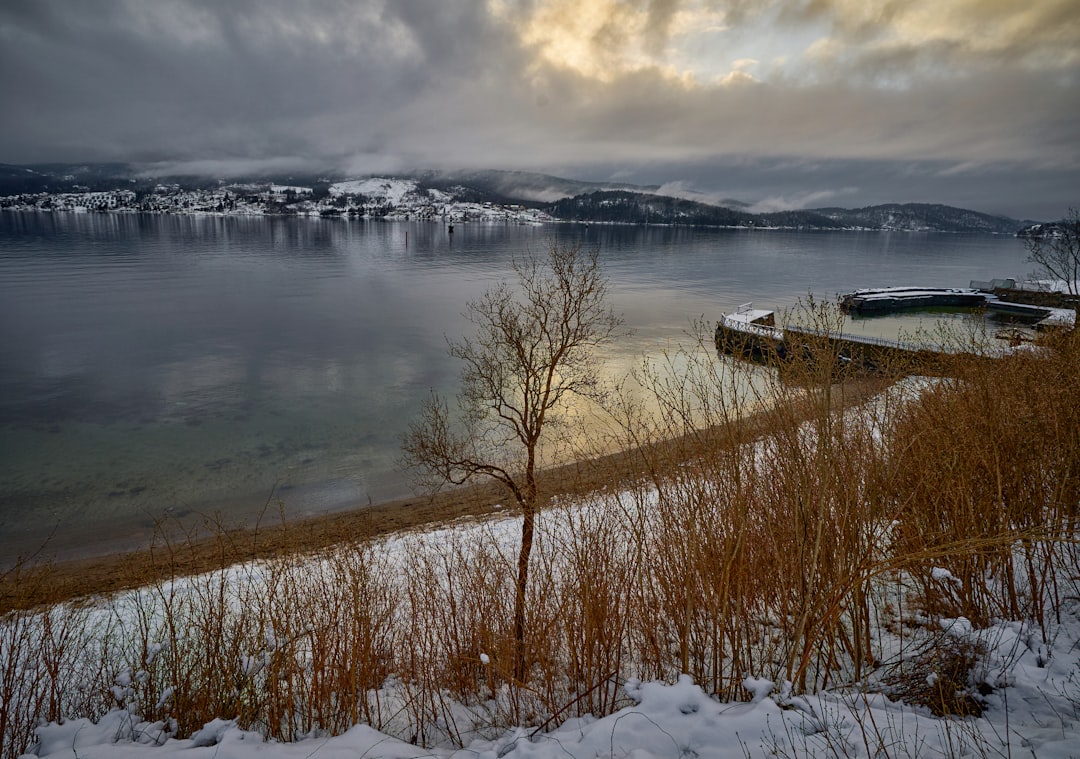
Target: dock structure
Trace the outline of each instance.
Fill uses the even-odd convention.
[[[986,306],[987,310],[1012,316],[1031,322],[1037,330],[1060,328],[1072,329],[1076,322],[1076,311],[1068,308],[1055,308],[1014,302],[1002,300],[992,295],[987,295]]]
[[[725,353],[760,360],[783,359],[786,354],[783,330],[776,327],[774,311],[755,309],[752,303],[743,303],[733,313],[722,316],[717,326],[715,337],[717,349]]]
[[[1012,282],[1012,280],[992,280],[987,283],[972,282],[973,288],[945,288],[895,287],[857,290],[840,296],[839,304],[842,311],[859,316],[872,316],[906,310],[923,310],[931,308],[984,308],[989,311],[1003,314],[1032,323],[1035,329],[1070,328],[1075,326],[1076,312],[1072,309],[1065,309],[1019,303],[1000,299],[992,290],[980,287]]]
[[[824,351],[828,355],[834,356],[839,364],[856,370],[874,372],[888,368],[916,363],[927,370],[935,370],[950,352],[941,345],[897,340],[879,337],[833,332],[795,325],[783,327],[787,355],[800,355],[808,359]]]
[[[916,364],[924,371],[935,371],[946,364],[950,351],[941,345],[911,342],[822,330],[794,325],[777,326],[774,311],[754,308],[753,303],[744,303],[733,312],[721,317],[714,332],[717,352],[746,358],[782,368],[823,357],[843,368],[873,372],[896,366]],[[978,308],[1004,313],[1032,324],[1038,329],[1062,328],[1069,329],[1075,327],[1076,311],[1023,304],[1000,300],[994,294],[966,288],[887,288],[880,290],[860,290],[841,297],[840,306],[846,313],[881,314],[897,310],[939,307],[957,307]],[[995,350],[989,346],[980,356],[995,356]]]
[[[937,288],[892,287],[877,289],[862,289],[840,296],[840,307],[844,312],[863,315],[886,313],[901,310],[914,310],[941,307],[983,307],[986,303],[986,295],[980,291],[972,288]]]
[[[940,346],[833,332],[800,326],[775,326],[775,312],[753,308],[751,304],[743,304],[735,312],[723,316],[718,323],[715,334],[716,349],[721,353],[746,358],[763,363],[782,367],[823,355],[831,355],[839,366],[864,371],[875,371],[904,362],[918,361],[925,366],[931,366],[941,359],[945,352]]]

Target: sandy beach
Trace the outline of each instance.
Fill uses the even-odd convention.
[[[509,493],[499,485],[488,483],[439,491],[433,494],[394,500],[306,518],[282,520],[270,502],[258,526],[232,529],[217,526],[211,518],[161,525],[151,547],[135,551],[122,551],[89,557],[36,562],[32,559],[0,576],[0,613],[16,607],[22,608],[111,592],[152,582],[160,578],[192,574],[236,563],[289,553],[308,553],[349,541],[503,513],[514,509]],[[585,494],[631,475],[637,455],[617,454],[547,469],[541,479],[542,497]],[[104,546],[111,536],[103,535]]]
[[[516,511],[509,493],[497,483],[483,483],[473,486],[443,490],[430,495],[404,498],[306,518],[282,520],[270,502],[258,526],[232,529],[218,525],[210,519],[179,525],[163,525],[151,548],[66,560],[26,562],[0,576],[0,614],[13,608],[25,608],[113,592],[150,583],[165,578],[194,574],[237,563],[286,554],[311,553],[343,543],[402,531],[428,529],[461,520],[478,519]],[[542,504],[559,497],[578,497],[642,478],[653,467],[673,464],[695,454],[694,442],[684,438],[651,444],[646,448],[589,457],[542,471],[538,482]],[[845,407],[862,402],[888,383],[881,377],[846,382],[833,393],[833,404]],[[759,412],[743,418],[736,437],[744,441],[768,428],[768,412]]]

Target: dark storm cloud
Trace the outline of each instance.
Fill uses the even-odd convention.
[[[885,0],[473,0],[459,3],[430,0],[118,0],[89,3],[54,0],[9,0],[0,7],[0,94],[6,112],[0,123],[0,162],[110,160],[149,162],[152,170],[336,169],[359,174],[411,168],[523,168],[603,179],[600,173],[655,177],[657,183],[732,195],[763,205],[804,205],[830,198],[856,205],[869,198],[979,201],[978,208],[1036,216],[1062,214],[1080,180],[1080,143],[1075,125],[1080,117],[1080,28],[1071,1]]]
[[[820,159],[792,156],[784,157],[732,157],[676,164],[638,165],[628,171],[624,164],[593,167],[592,173],[579,175],[582,179],[602,177],[625,182],[661,186],[662,193],[715,203],[730,199],[749,201],[758,212],[795,208],[856,207],[892,202],[942,203],[1019,218],[1043,219],[1060,218],[1066,209],[1061,200],[1076,196],[1076,175],[1074,171],[1051,168],[1033,172],[1023,164],[1003,162],[992,164],[959,164],[933,161]],[[680,176],[682,181],[670,182],[671,176]]]
[[[27,161],[51,159],[122,158],[141,160],[226,157],[327,156],[384,150],[393,140],[384,118],[453,71],[469,70],[478,52],[465,42],[484,36],[485,16],[446,9],[455,4],[386,3],[204,2],[55,3],[32,1],[7,3],[0,12],[0,63],[4,101],[11,105],[0,129],[5,161]]]

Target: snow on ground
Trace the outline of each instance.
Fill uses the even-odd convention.
[[[1076,324],[1076,317],[1077,313],[1074,309],[1048,308],[1049,315],[1039,323],[1046,326],[1061,327],[1069,329],[1075,328]]]
[[[549,732],[520,728],[505,731],[495,739],[475,739],[461,749],[417,747],[361,724],[338,736],[312,736],[294,743],[266,742],[259,733],[241,730],[233,720],[217,719],[186,740],[166,737],[162,723],[145,723],[129,711],[114,709],[96,724],[84,718],[38,728],[34,756],[52,759],[91,759],[180,756],[196,759],[291,759],[351,757],[510,759],[592,759],[596,757],[724,759],[751,756],[829,757],[1030,756],[1045,758],[1080,757],[1080,604],[1075,599],[1062,608],[1061,622],[1045,638],[1037,626],[1004,620],[980,631],[963,618],[936,620],[944,635],[987,650],[975,675],[988,689],[983,716],[936,718],[925,708],[888,699],[880,682],[849,683],[808,697],[792,697],[786,687],[749,675],[743,685],[755,696],[751,703],[723,703],[708,695],[685,675],[676,683],[626,681],[622,689],[633,704],[603,718],[579,717]],[[467,523],[430,533],[395,537],[386,542],[393,555],[402,556],[413,541],[438,543],[451,539],[452,534],[484,529],[501,541],[512,541],[520,523],[513,517],[482,523]],[[256,567],[247,566],[229,573],[230,582],[250,582],[259,575]],[[934,569],[931,575],[947,581],[947,571]]]
[[[38,727],[30,755],[50,759],[90,759],[181,756],[197,759],[293,759],[350,757],[512,759],[592,759],[596,757],[724,759],[749,756],[818,757],[1028,756],[1044,758],[1080,757],[1080,599],[1073,590],[1065,590],[1057,622],[1045,631],[1030,623],[1002,620],[980,630],[963,618],[922,620],[938,635],[982,651],[974,676],[985,692],[982,716],[937,718],[925,707],[890,699],[890,685],[875,673],[862,682],[843,683],[811,696],[792,696],[789,687],[747,674],[743,685],[754,697],[750,703],[724,703],[708,695],[685,675],[674,683],[627,681],[621,685],[629,705],[608,716],[575,718],[550,731],[515,728],[470,739],[464,747],[418,747],[361,724],[337,736],[313,735],[293,743],[267,742],[259,733],[241,730],[234,721],[219,717],[185,740],[168,737],[163,723],[143,723],[134,710],[114,709],[96,723],[83,718]],[[444,544],[482,530],[499,543],[512,546],[521,521],[509,516],[485,522],[466,522],[425,533],[404,534],[385,539],[382,552],[393,561],[405,560],[417,546]],[[874,632],[883,659],[898,658],[913,646],[891,629]],[[893,402],[933,380],[914,379],[901,383],[870,404]],[[260,583],[259,564],[235,566],[227,575],[228,583]],[[930,575],[940,583],[955,580],[946,569],[934,568]],[[123,613],[123,596],[102,614]],[[178,580],[175,590],[182,593],[193,580]],[[320,559],[311,559],[306,566],[317,572]],[[881,412],[868,407],[867,414],[873,419]],[[578,509],[601,508],[601,504],[586,504]]]
[[[216,720],[187,740],[161,739],[162,725],[141,723],[125,711],[115,710],[96,724],[81,719],[39,728],[34,756],[54,758],[96,759],[179,755],[193,759],[292,759],[348,757],[469,757],[473,759],[593,759],[597,757],[722,759],[751,756],[1033,756],[1048,759],[1080,756],[1080,688],[1077,683],[1077,648],[1080,644],[1080,627],[1074,608],[1048,645],[1035,644],[1038,634],[1020,623],[1001,623],[980,632],[961,624],[955,634],[990,646],[984,678],[996,690],[987,697],[987,710],[981,718],[934,718],[925,708],[908,706],[857,688],[831,690],[812,697],[790,697],[767,681],[748,678],[745,685],[756,696],[751,703],[721,703],[709,697],[685,675],[676,684],[628,682],[624,690],[636,703],[601,719],[583,718],[570,721],[550,733],[513,729],[494,740],[478,740],[462,749],[424,749],[390,737],[361,724],[336,737],[312,737],[293,743],[267,743],[259,734],[240,730],[232,721]]]

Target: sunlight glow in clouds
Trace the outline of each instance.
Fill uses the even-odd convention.
[[[716,81],[743,69],[729,64],[740,57],[792,65],[788,68],[773,66],[778,71],[803,71],[797,79],[817,82],[857,75],[859,68],[892,69],[895,78],[906,68],[912,79],[920,74],[963,75],[973,66],[979,68],[1012,65],[1050,71],[1070,68],[1080,61],[1080,18],[1073,0],[907,0],[731,0],[727,2],[704,0],[544,0],[532,3],[492,0],[490,7],[494,15],[510,25],[536,57],[534,64],[571,70],[583,76],[611,84],[622,73],[654,68],[682,81]]]
[[[673,86],[693,87],[703,82],[752,81],[744,65],[749,59],[730,54],[723,48],[732,41],[725,36],[727,12],[699,0],[689,2],[606,0],[545,0],[526,9],[505,0],[495,0],[490,4],[494,14],[515,29],[524,47],[534,52],[533,71],[545,67],[571,71],[585,78],[609,84],[624,75],[647,70],[664,77]]]
[[[495,8],[515,25],[523,45],[536,53],[536,66],[548,66],[572,71],[584,77],[610,83],[619,74],[662,65],[650,43],[656,33],[648,11],[618,0],[594,0],[584,3],[573,0],[550,0],[534,7],[531,13],[515,23],[515,17],[503,3]]]
[[[864,186],[878,174],[887,199],[906,200],[896,177],[938,177],[989,194],[982,177],[1027,177],[1001,186],[1003,194],[1054,182],[1049,194],[1080,186],[1080,19],[1075,0],[319,0],[303,4],[290,0],[117,0],[107,3],[73,3],[66,0],[2,0],[0,9],[0,101],[11,105],[0,122],[0,162],[116,160],[166,164],[279,165],[308,162],[319,167],[518,168],[604,179],[619,171],[636,181],[677,182],[712,165],[711,193],[746,189],[719,185],[732,167],[801,165],[849,169],[860,163],[858,183],[821,170],[783,174],[774,168],[760,197],[798,198]],[[1080,199],[1062,196],[1058,213]],[[914,199],[950,200],[926,196],[924,184]]]

